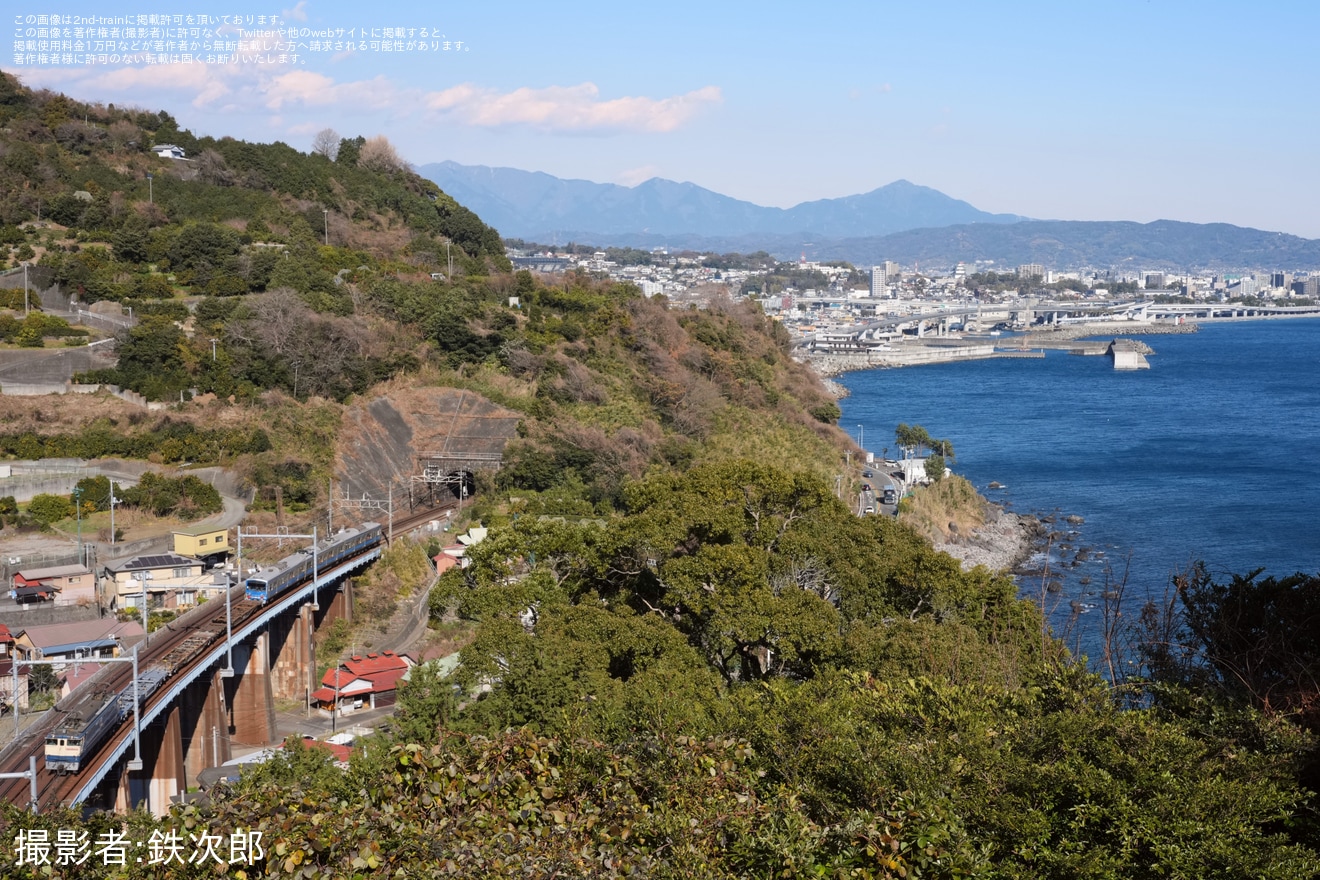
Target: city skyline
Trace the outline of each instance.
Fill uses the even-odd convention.
[[[1320,239],[1320,220],[1307,209],[1320,194],[1320,181],[1303,145],[1316,135],[1316,112],[1309,100],[1320,81],[1304,50],[1288,43],[1320,21],[1320,12],[1297,2],[1264,9],[1241,2],[1170,2],[942,4],[937,11],[915,4],[825,3],[810,7],[773,2],[742,10],[678,1],[657,12],[591,1],[573,4],[552,15],[530,4],[436,10],[401,1],[368,12],[337,0],[304,0],[267,9],[229,8],[224,14],[278,15],[289,25],[309,30],[295,64],[18,65],[18,42],[38,23],[22,12],[0,66],[33,87],[65,91],[75,98],[167,110],[195,134],[286,142],[307,151],[317,131],[328,127],[345,136],[385,134],[414,166],[443,161],[544,171],[555,176],[632,185],[654,176],[690,182],[739,199],[774,207],[862,193],[903,178],[988,210],[1046,219],[1223,222]],[[373,51],[386,28],[407,32],[401,47],[426,32],[427,51]],[[95,6],[73,3],[59,14],[98,15]],[[339,46],[367,29],[367,50]]]

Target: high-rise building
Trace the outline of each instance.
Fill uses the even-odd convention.
[[[880,298],[888,296],[888,277],[887,264],[872,267],[871,272],[870,295],[873,298]]]
[[[1144,275],[1144,286],[1146,290],[1163,289],[1166,283],[1164,272],[1151,272]]]
[[[1045,270],[1041,264],[1025,264],[1017,266],[1017,274],[1019,278],[1026,280],[1036,277],[1043,279],[1045,275]]]
[[[955,279],[960,280],[966,278],[966,265],[962,262],[958,262],[955,268],[954,275]]]

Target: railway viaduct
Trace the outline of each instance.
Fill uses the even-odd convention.
[[[26,771],[30,754],[38,756],[38,808],[70,802],[103,809],[147,808],[159,816],[167,812],[172,800],[194,786],[199,772],[230,759],[235,746],[265,746],[276,742],[275,703],[279,698],[306,702],[309,692],[319,686],[312,639],[318,629],[340,619],[353,620],[352,577],[380,556],[379,544],[297,585],[264,605],[244,598],[243,584],[230,588],[228,600],[213,600],[189,611],[151,635],[138,650],[140,670],[161,662],[174,670],[159,690],[141,704],[139,737],[131,715],[99,745],[77,773],[61,777],[44,770],[44,737],[63,719],[98,696],[120,692],[133,681],[130,663],[109,664],[0,753],[0,771]],[[19,804],[30,799],[28,780],[2,780],[0,796]]]
[[[112,663],[49,712],[44,722],[30,726],[0,754],[0,773],[27,771],[29,756],[38,756],[38,806],[78,803],[101,809],[146,808],[159,815],[168,811],[171,799],[189,790],[201,770],[229,761],[236,747],[272,745],[277,738],[275,706],[280,699],[304,702],[319,685],[312,641],[317,631],[339,619],[352,620],[354,612],[352,577],[380,557],[381,544],[283,592],[266,606],[245,600],[241,584],[230,588],[228,601],[212,599],[154,632],[139,650],[139,669],[162,661],[175,670],[159,690],[142,704],[140,737],[131,716],[100,745],[77,773],[62,777],[44,770],[44,735],[90,695],[122,692],[133,681],[130,663]],[[341,515],[353,509],[360,518],[377,519],[389,535],[416,528],[460,505],[476,490],[475,473],[500,468],[505,444],[515,436],[520,415],[463,390],[411,387],[356,405],[346,416],[335,467],[344,497],[335,501]],[[0,797],[18,804],[30,799],[27,779],[0,780]]]

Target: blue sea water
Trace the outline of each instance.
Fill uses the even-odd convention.
[[[838,379],[852,394],[842,401],[841,425],[877,454],[895,456],[894,431],[898,423],[922,424],[933,437],[951,440],[958,458],[951,466],[990,498],[1019,513],[1058,514],[1054,529],[1077,532],[1059,540],[1050,553],[1051,578],[1059,577],[1063,590],[1045,603],[1057,630],[1098,602],[1106,578],[1127,578],[1126,608],[1164,593],[1171,575],[1200,560],[1219,579],[1261,568],[1274,575],[1320,572],[1320,319],[1292,319],[1203,325],[1197,334],[1148,336],[1150,370],[1118,373],[1105,357],[1081,357],[1054,350],[1043,360],[988,360],[852,373]],[[1022,582],[1023,592],[1039,596],[1043,578]],[[1062,520],[1067,515],[1081,516],[1085,523],[1073,526]],[[1005,485],[1004,491],[987,489],[992,480]]]

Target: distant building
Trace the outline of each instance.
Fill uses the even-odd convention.
[[[522,269],[539,272],[550,273],[566,271],[570,264],[569,259],[565,257],[551,256],[519,256],[510,258],[515,270]]]
[[[151,151],[161,158],[167,158],[176,160],[180,160],[184,159],[186,155],[184,149],[178,146],[170,144],[160,144],[151,148]]]
[[[870,281],[870,289],[869,293],[871,298],[882,298],[888,296],[888,272],[885,265],[872,266]]]
[[[1043,279],[1045,276],[1045,268],[1040,264],[1033,264],[1024,264],[1017,267],[1016,273],[1019,278],[1026,280],[1034,278],[1039,278]]]
[[[1144,285],[1145,289],[1150,290],[1164,289],[1166,282],[1165,274],[1160,272],[1145,273],[1144,280]]]

